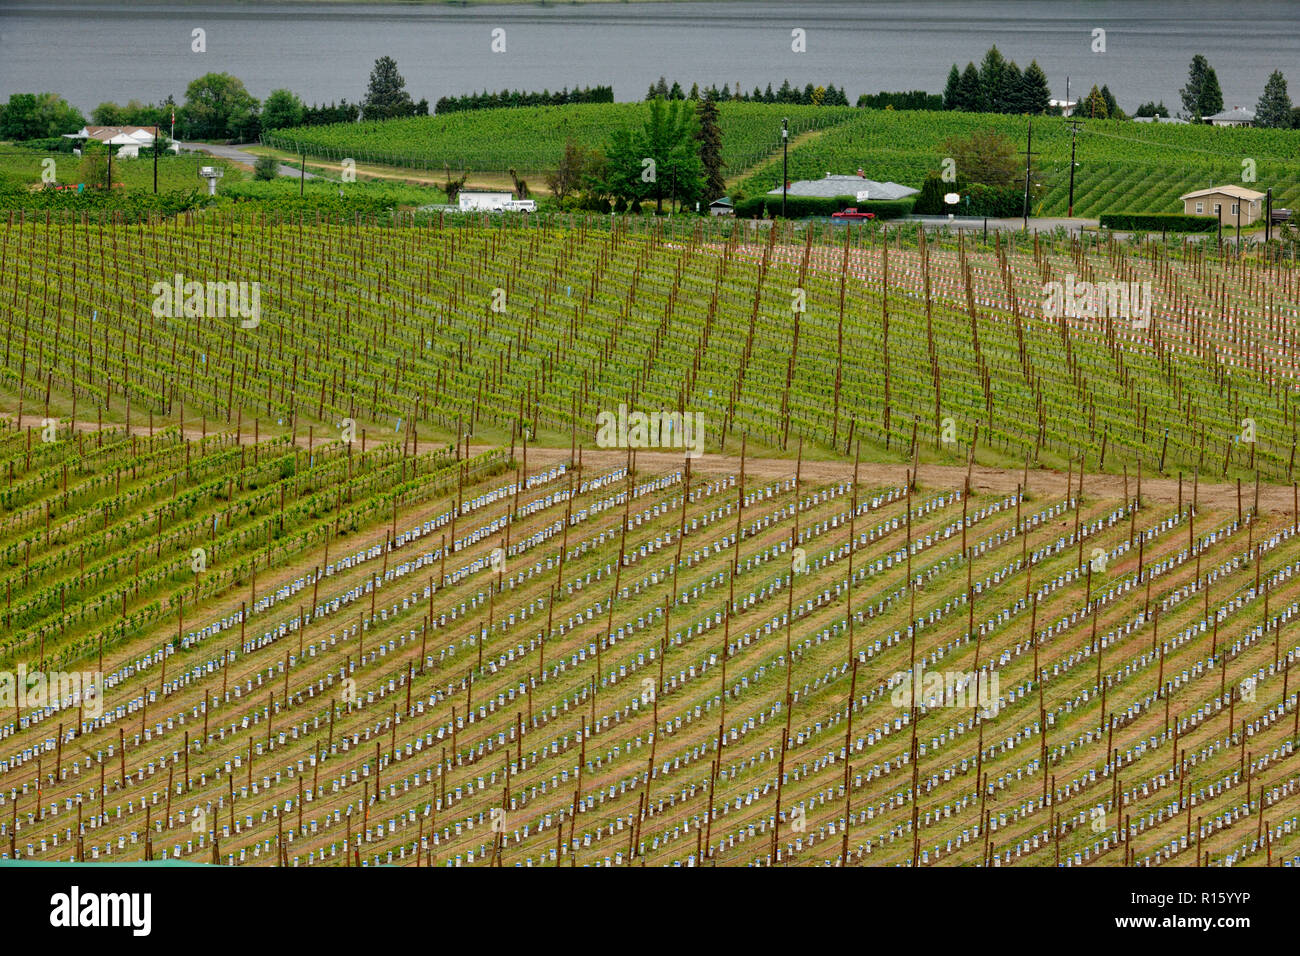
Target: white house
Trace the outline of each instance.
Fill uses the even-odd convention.
[[[458,193],[458,206],[460,211],[499,211],[514,199],[512,192],[467,191],[463,190]]]
[[[118,158],[137,158],[140,148],[152,146],[154,142],[154,133],[152,128],[135,126],[84,126],[78,133],[64,134],[64,138],[74,139],[83,142],[90,140],[117,147],[115,153]]]

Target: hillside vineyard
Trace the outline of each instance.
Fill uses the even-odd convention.
[[[16,411],[0,431],[3,670],[104,676],[99,695],[56,682],[0,712],[0,845],[13,859],[124,861],[166,858],[240,865],[1256,865],[1300,860],[1295,763],[1300,546],[1295,479],[1296,273],[1285,264],[1221,253],[1210,243],[923,234],[914,230],[594,218],[409,215],[341,220],[194,213],[139,225],[15,213],[0,227],[4,386]],[[703,456],[674,445],[599,448],[598,421],[623,407],[703,423]],[[214,275],[258,289],[256,315],[177,301]],[[1081,305],[1080,283],[1143,292],[1142,322]],[[155,282],[182,291],[158,306]]]

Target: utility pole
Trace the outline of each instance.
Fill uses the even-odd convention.
[[[1067,216],[1073,219],[1073,201],[1075,177],[1075,159],[1076,151],[1077,123],[1073,123],[1072,128],[1071,154],[1068,209]]]
[[[783,118],[782,123],[783,165],[782,208],[782,219],[786,218],[786,204],[789,181],[788,176],[788,119]]]
[[[1025,184],[1023,219],[1024,229],[1027,233],[1030,205],[1031,164],[1032,150],[1032,117],[1027,122],[1027,138]]]

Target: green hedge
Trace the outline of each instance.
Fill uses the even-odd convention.
[[[1201,232],[1214,232],[1217,227],[1217,220],[1211,217],[1176,214],[1138,213],[1107,213],[1100,216],[1099,223],[1101,227],[1129,231],[1159,231],[1196,233]]]
[[[845,208],[855,207],[862,211],[875,213],[876,219],[891,219],[904,217],[912,212],[913,198],[891,201],[883,200],[860,202],[849,195],[831,198],[789,196],[786,201],[787,218],[827,217]],[[762,218],[765,207],[769,216],[774,218],[780,215],[782,202],[780,196],[762,195],[743,200],[735,206],[735,215],[739,218]]]
[[[0,210],[42,210],[109,211],[122,213],[128,221],[147,219],[150,214],[173,215],[207,204],[208,197],[197,190],[172,190],[156,194],[117,188],[111,191],[99,189],[88,189],[79,193],[73,189],[56,190],[52,189],[30,190],[5,177],[0,177]]]

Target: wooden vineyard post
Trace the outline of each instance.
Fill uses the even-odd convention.
[[[844,758],[845,768],[844,778],[845,800],[845,813],[840,860],[842,866],[848,866],[849,832],[851,820],[851,756],[853,752],[852,741],[853,711],[856,700],[856,685],[858,662],[855,656],[852,660],[851,682],[849,694]]]
[[[796,550],[800,541],[799,534],[799,522],[801,501],[799,497],[802,459],[802,438],[799,447],[794,488],[794,521],[791,532],[790,545],[792,556],[789,580],[786,622],[784,629],[785,635],[785,693],[788,698],[791,691],[792,669],[792,649],[791,634],[794,622],[793,609],[796,576],[798,572]]]
[[[769,866],[776,866],[779,862],[779,844],[785,773],[784,769],[790,731],[792,711],[792,697],[787,693],[784,703],[786,714],[786,719],[782,737],[777,779],[776,809],[775,814],[769,862]]]

